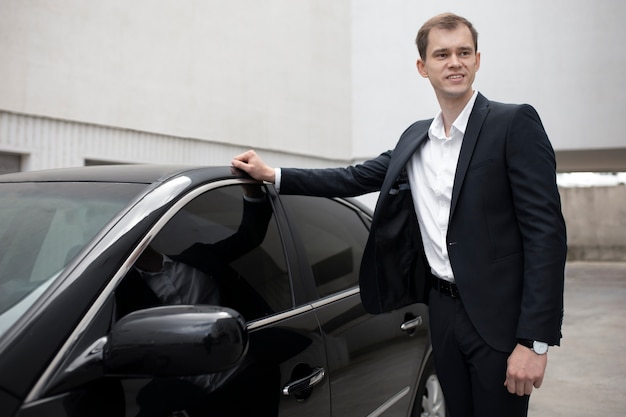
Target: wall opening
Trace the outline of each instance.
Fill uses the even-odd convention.
[[[0,152],[0,174],[4,174],[8,173],[19,172],[22,170],[22,155],[18,154]]]

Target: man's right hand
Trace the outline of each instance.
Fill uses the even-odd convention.
[[[273,183],[275,182],[275,173],[274,169],[265,163],[252,149],[239,155],[235,156],[231,163],[233,167],[244,171],[257,180]]]

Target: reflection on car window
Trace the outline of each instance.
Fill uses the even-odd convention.
[[[194,199],[177,212],[157,234],[115,291],[119,316],[134,310],[167,304],[215,304],[237,310],[248,322],[292,308],[293,303],[284,253],[270,201],[265,195],[265,187],[258,185],[234,185],[209,190]],[[217,373],[188,376],[160,377],[141,381],[129,379],[123,380],[128,416],[277,415],[279,373],[276,365],[262,356],[263,344],[259,355],[258,342],[252,343],[244,360],[233,368]],[[254,410],[254,414],[245,412],[239,410]]]
[[[358,285],[358,277],[360,262],[367,239],[368,231],[360,215],[351,208],[335,200],[325,198],[302,196],[282,196],[281,199],[285,206],[289,208],[290,216],[295,220],[292,225],[297,231],[301,238],[312,269],[319,295],[323,297]]]
[[[288,309],[292,306],[291,291],[283,252],[271,206],[265,196],[261,186],[238,185],[211,190],[194,199],[178,212],[157,235],[121,284],[117,292],[120,315],[139,309],[157,305],[188,304],[211,304],[229,307],[238,311],[248,321]]]
[[[0,184],[0,266],[0,311],[8,314],[0,316],[2,327],[6,328],[38,298],[30,295],[41,294],[45,287],[99,231],[123,207],[136,195],[143,186],[134,184],[80,183],[50,183],[6,183]],[[6,311],[14,307],[18,310],[11,312]]]

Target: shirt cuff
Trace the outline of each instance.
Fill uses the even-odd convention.
[[[281,176],[281,168],[275,168],[275,179],[274,184],[277,191],[278,192],[280,192]]]

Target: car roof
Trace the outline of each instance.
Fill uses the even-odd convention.
[[[199,174],[207,179],[242,177],[247,177],[244,173],[227,166],[218,167],[196,166],[190,165],[166,165],[138,164],[136,165],[108,165],[66,168],[32,171],[23,172],[0,175],[0,182],[108,182],[141,183],[149,184],[163,181],[176,176],[193,173]]]
[[[29,171],[0,175],[0,183],[49,182],[99,182],[122,183],[134,183],[158,186],[158,184],[179,176],[188,176],[193,184],[222,179],[252,179],[249,175],[242,171],[229,166],[170,165],[154,164],[131,164],[125,165],[121,164],[52,169],[46,170]],[[348,197],[342,199],[349,202],[371,216],[371,208],[357,199]]]

